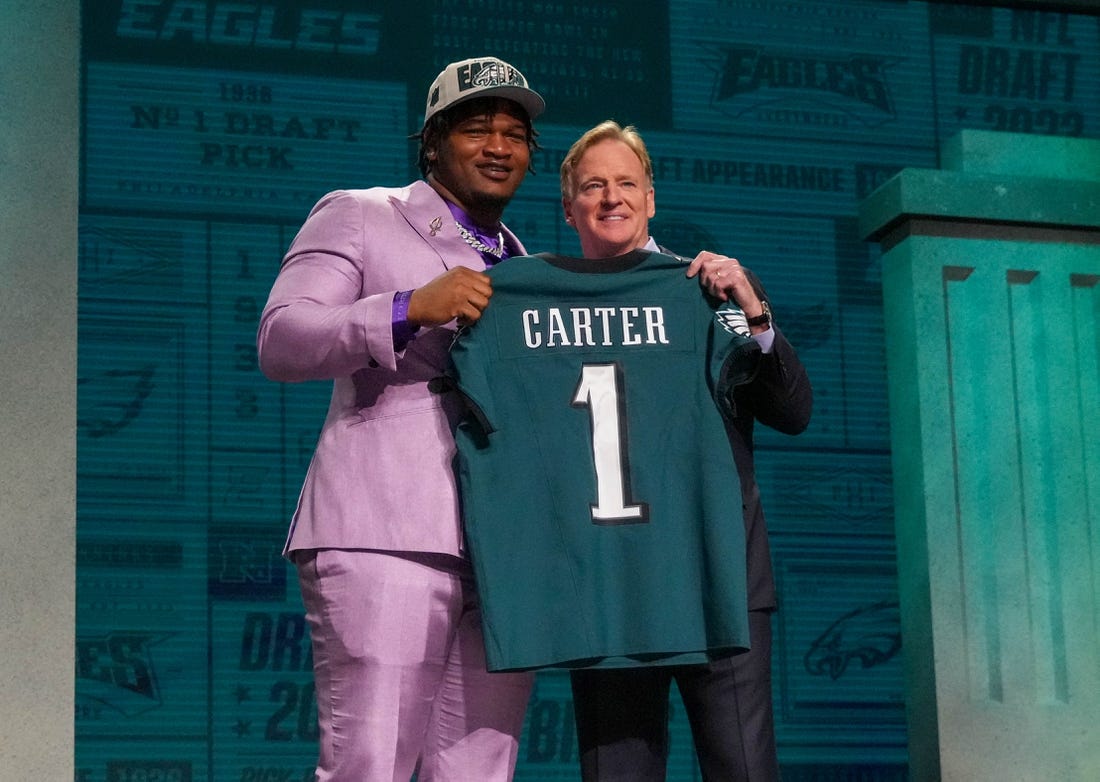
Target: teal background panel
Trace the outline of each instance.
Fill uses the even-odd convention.
[[[775,618],[775,692],[780,758],[786,780],[901,780],[907,774],[895,557],[879,253],[859,238],[857,205],[903,167],[935,168],[942,140],[963,128],[1002,129],[1069,137],[1100,137],[1100,18],[1094,14],[899,0],[693,0],[682,2],[498,0],[238,2],[215,0],[85,0],[83,7],[82,132],[79,266],[76,749],[77,778],[85,782],[309,780],[317,748],[307,644],[294,572],[278,554],[328,401],[327,383],[271,384],[255,367],[255,324],[284,252],[316,199],[329,189],[403,184],[417,176],[409,134],[419,129],[427,84],[448,61],[492,52],[519,67],[548,101],[530,174],[505,217],[531,251],[579,252],[561,213],[557,166],[580,132],[606,118],[637,124],[653,153],[657,210],[651,229],[657,241],[685,255],[712,248],[736,257],[759,273],[772,297],[778,321],[808,366],[815,389],[815,419],[800,438],[758,431],[758,475],[771,530],[782,606]],[[539,674],[520,749],[517,780],[575,780],[577,768],[568,680],[560,671]],[[686,721],[674,694],[670,781],[699,779]],[[1095,327],[1095,289],[1076,288],[1073,327]],[[1096,354],[1076,359],[1095,372]]]

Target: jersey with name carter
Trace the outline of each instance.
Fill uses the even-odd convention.
[[[545,255],[514,258],[490,270],[494,295],[479,321],[460,333],[453,348],[451,378],[470,406],[456,433],[458,472],[468,544],[479,587],[490,671],[556,667],[608,667],[701,662],[748,648],[744,529],[738,477],[723,423],[733,386],[753,377],[760,354],[737,305],[708,299],[679,258],[640,250],[613,259],[591,260]]]

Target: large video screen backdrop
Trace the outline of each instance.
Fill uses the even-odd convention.
[[[76,765],[80,782],[310,781],[317,739],[308,638],[294,575],[280,556],[281,544],[328,400],[329,384],[279,385],[257,371],[254,329],[282,255],[313,203],[330,188],[403,184],[415,177],[413,142],[429,81],[450,60],[492,53],[518,66],[549,102],[539,126],[542,151],[505,218],[533,251],[578,251],[560,213],[556,166],[577,134],[606,117],[637,125],[649,142],[656,166],[656,239],[684,254],[712,248],[738,257],[767,283],[778,319],[808,365],[816,392],[815,420],[801,438],[759,432],[759,478],[770,522],[782,605],[776,620],[775,693],[781,759],[787,780],[900,780],[907,777],[878,259],[855,233],[858,201],[903,166],[935,167],[939,143],[963,127],[1100,138],[1100,16],[900,0],[587,0],[575,3],[534,0],[266,0],[85,0],[79,323]],[[540,673],[520,754],[518,780],[574,780],[577,767],[567,676]],[[698,780],[685,719],[674,696],[672,780]]]

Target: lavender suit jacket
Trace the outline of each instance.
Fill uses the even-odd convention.
[[[395,353],[391,329],[393,293],[419,287],[455,265],[484,270],[482,256],[462,240],[444,200],[423,180],[404,187],[330,192],[316,204],[287,252],[260,320],[258,339],[259,368],[275,381],[334,380],[331,401],[291,524],[284,553],[313,548],[355,548],[462,555],[463,544],[452,458],[455,450],[451,427],[458,409],[453,395],[430,392],[428,382],[442,374],[455,325],[421,330],[402,352]]]

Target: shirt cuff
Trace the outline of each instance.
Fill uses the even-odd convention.
[[[767,354],[772,351],[775,337],[775,332],[773,328],[769,327],[768,329],[757,334],[753,334],[752,338],[757,341],[761,349],[762,353]]]
[[[403,350],[419,329],[417,325],[410,323],[407,319],[408,306],[413,290],[395,292],[392,305],[392,330],[394,353],[399,352]]]

